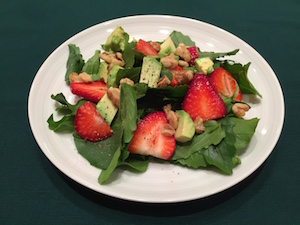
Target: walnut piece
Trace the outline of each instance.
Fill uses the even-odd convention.
[[[164,88],[168,86],[171,82],[167,76],[165,75],[159,79],[157,83],[157,86],[160,88]]]
[[[126,78],[122,78],[120,81],[120,85],[123,83],[125,83],[129,85],[134,86],[134,81],[130,80],[132,79]],[[120,89],[120,86],[119,87]]]
[[[180,84],[189,84],[192,79],[194,74],[192,70],[182,70],[180,71],[173,71],[173,73],[172,73],[175,78],[178,82]]]
[[[107,91],[107,95],[108,97],[116,107],[119,107],[120,97],[120,90],[121,89],[117,88],[110,87]]]
[[[123,58],[122,57],[122,53],[119,52],[115,53],[104,52],[99,54],[99,58],[103,59],[106,62],[111,65],[118,65],[122,67],[123,67],[125,63],[124,62]]]
[[[163,107],[163,111],[165,112],[167,119],[170,125],[176,130],[178,126],[178,117],[177,113],[171,110],[171,104],[169,104]]]
[[[168,55],[162,58],[161,57],[161,62],[164,66],[165,68],[169,69],[173,69],[178,66],[178,62],[175,58],[175,55],[172,53]]]
[[[178,63],[179,66],[184,67],[188,67],[189,65],[189,63],[183,60],[179,60]]]
[[[248,105],[247,104],[239,103],[235,103],[232,108],[232,110],[235,116],[239,118],[241,118],[246,115],[244,114],[250,109]]]
[[[205,131],[205,127],[203,123],[203,119],[202,118],[198,116],[194,121],[195,127],[195,132],[198,134],[200,134],[204,132]]]
[[[169,124],[167,124],[163,126],[162,130],[162,134],[166,136],[173,136],[175,133],[175,129]]]
[[[73,72],[69,75],[69,79],[70,83],[77,82],[82,82],[87,83],[92,82],[92,79],[90,75],[85,72],[79,74],[75,72]]]
[[[150,42],[150,44],[158,53],[160,51],[161,47],[161,45],[157,42]]]
[[[191,56],[189,51],[187,49],[184,43],[180,43],[176,49],[175,52],[175,54],[183,59],[184,61],[189,62],[191,60]]]

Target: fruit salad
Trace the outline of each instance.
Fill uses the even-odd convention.
[[[238,152],[249,144],[259,121],[258,118],[244,119],[245,114],[251,109],[251,105],[243,101],[243,94],[261,96],[249,80],[247,74],[250,63],[244,65],[230,60],[230,56],[235,55],[238,49],[228,52],[206,52],[198,47],[190,37],[174,30],[170,35],[163,40],[146,40],[131,38],[120,25],[107,38],[106,43],[100,43],[102,48],[96,51],[86,62],[80,52],[80,48],[74,44],[69,44],[69,55],[66,65],[66,72],[64,79],[70,90],[70,95],[78,96],[79,101],[74,104],[69,103],[61,92],[50,97],[59,103],[56,110],[64,116],[59,120],[54,120],[53,113],[47,120],[50,129],[57,133],[68,132],[73,135],[74,141],[79,154],[83,156],[91,165],[101,169],[98,181],[102,185],[118,167],[139,173],[146,171],[150,160],[197,169],[215,167],[221,172],[227,174],[232,174],[235,167],[242,163]]]

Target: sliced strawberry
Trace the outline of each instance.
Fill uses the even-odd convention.
[[[72,93],[79,96],[84,98],[88,100],[96,103],[100,101],[100,100],[104,95],[106,93],[107,87],[104,81],[95,81],[93,82],[88,83],[78,82],[74,82],[70,84],[70,88]]]
[[[167,160],[171,157],[176,147],[176,143],[174,135],[172,136],[167,136],[162,133],[162,129],[165,125],[169,123],[164,112],[158,111],[160,112],[154,112],[149,114],[142,120],[137,124],[137,128],[134,132],[134,135],[128,149],[132,153],[144,155],[150,155],[159,158]]]
[[[189,88],[185,97],[182,105],[182,109],[186,111],[191,117],[194,121],[197,117],[201,117],[204,121],[216,119],[226,116],[226,108],[225,104],[221,98],[213,88],[209,81],[208,77],[204,74],[195,74],[190,84]]]
[[[88,140],[94,142],[106,139],[111,136],[112,136],[113,132],[111,128],[107,122],[105,120],[98,112],[96,108],[92,102],[87,102],[85,103],[79,107],[76,113],[74,121],[75,129],[75,130],[78,134],[80,136],[86,140]]]
[[[215,69],[211,74],[209,78],[209,79],[211,83],[214,88],[219,94],[229,98],[234,97],[234,100],[239,101],[243,100],[242,99],[242,95],[239,87],[238,84],[231,74],[226,70],[222,67]]]
[[[176,72],[178,71],[182,71],[183,69],[182,67],[178,65],[178,66],[173,69],[170,70],[170,72],[171,72],[173,76],[172,77],[171,86],[174,87],[179,85],[181,84],[177,81],[176,76]]]
[[[191,59],[189,63],[192,67],[194,64],[195,59],[199,58],[199,55],[197,46],[189,46],[191,47],[187,47],[187,49],[190,53],[191,57]]]
[[[136,51],[140,52],[147,56],[158,56],[158,54],[156,50],[147,42],[141,39],[140,38],[136,45]]]

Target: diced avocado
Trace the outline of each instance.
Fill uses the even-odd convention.
[[[175,137],[176,141],[183,143],[191,140],[193,137],[195,133],[195,125],[189,114],[183,110],[176,110],[176,112],[179,118],[178,125],[178,126],[175,132]]]
[[[108,97],[106,92],[105,94],[97,104],[96,106],[97,110],[107,122],[109,125],[112,122],[118,110],[118,109],[112,102]]]
[[[109,36],[107,39],[106,43],[103,46],[104,50],[109,51],[111,52],[124,51],[125,47],[125,33],[122,27],[118,26]]]
[[[119,69],[123,69],[122,67],[118,65],[114,65],[111,69],[108,74],[107,81],[108,87],[115,87],[117,86],[116,81],[116,76],[119,70]]]
[[[161,46],[160,50],[158,54],[160,58],[164,57],[165,56],[175,52],[176,48],[171,38],[169,36],[161,45]]]
[[[161,70],[162,68],[162,64],[155,59],[155,57],[151,56],[145,56],[143,59],[142,68],[140,78],[140,83],[146,83],[149,87],[154,88],[158,87],[157,86],[157,83],[160,77]]]
[[[107,83],[108,73],[108,69],[107,71],[108,64],[104,61],[100,63],[99,68],[99,75],[101,79],[102,77],[105,82],[106,83]]]
[[[214,63],[213,62],[209,57],[204,57],[206,58],[197,58],[195,61],[195,66],[198,71],[203,73],[206,74],[213,72],[214,69],[213,68]]]

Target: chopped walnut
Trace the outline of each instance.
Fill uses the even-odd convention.
[[[200,134],[204,132],[205,131],[205,127],[203,123],[203,119],[202,118],[198,116],[194,121],[195,127],[195,132],[198,134]]]
[[[178,66],[178,62],[175,58],[175,55],[172,53],[168,55],[162,58],[161,57],[161,62],[164,66],[165,68],[169,69],[173,69]]]
[[[158,53],[160,51],[161,47],[161,45],[157,42],[150,42],[150,44]]]
[[[104,52],[99,54],[99,58],[103,59],[106,62],[111,65],[118,65],[123,67],[125,63],[124,62],[123,58],[122,57],[122,53],[119,52],[115,53]]]
[[[189,62],[191,60],[191,56],[189,51],[187,50],[186,46],[182,43],[180,43],[176,49],[175,52],[175,54],[183,59],[184,61]]]
[[[125,83],[129,85],[134,86],[134,81],[130,80],[132,79],[126,78],[122,78],[120,81],[120,85],[123,83]]]
[[[179,66],[184,67],[188,67],[189,65],[189,63],[183,60],[179,60],[178,63]]]
[[[246,115],[244,114],[250,109],[248,105],[247,104],[239,103],[235,103],[232,108],[232,110],[235,116],[239,118],[241,118]]]
[[[171,82],[167,76],[165,75],[159,79],[157,83],[157,86],[160,88],[164,88],[168,86]]]
[[[194,74],[192,70],[183,70],[179,71],[175,71],[172,73],[175,78],[178,82],[180,84],[189,84],[192,79]]]
[[[171,104],[169,104],[163,107],[163,111],[165,112],[167,119],[168,120],[170,125],[176,130],[178,126],[178,117],[177,113],[171,110]]]
[[[166,136],[173,136],[175,133],[175,129],[169,124],[167,124],[163,126],[162,130],[162,134]]]
[[[117,88],[110,87],[107,91],[107,95],[108,97],[116,107],[119,107],[120,97],[120,90],[121,89]]]
[[[69,79],[70,83],[77,82],[82,82],[87,83],[92,82],[92,79],[90,75],[85,72],[79,74],[75,72],[73,72],[69,75]]]

